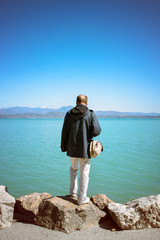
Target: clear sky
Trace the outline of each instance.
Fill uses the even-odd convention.
[[[80,94],[86,94],[89,99],[89,108],[96,110],[104,110],[150,112],[156,112],[160,113],[160,0],[0,0],[0,108],[6,107],[17,106],[39,107],[44,106],[54,108],[58,108],[62,106],[75,105],[76,96]]]

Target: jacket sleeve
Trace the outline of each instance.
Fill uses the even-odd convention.
[[[61,150],[62,152],[66,152],[67,151],[67,147],[68,135],[69,131],[68,120],[68,114],[66,114],[63,125],[62,129],[61,138]]]
[[[98,120],[94,112],[90,112],[92,113],[92,120],[91,124],[92,132],[92,137],[95,137],[99,135],[101,131],[101,128]]]

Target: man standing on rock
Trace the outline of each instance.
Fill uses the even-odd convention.
[[[84,204],[89,202],[91,200],[87,196],[87,192],[89,179],[90,163],[90,158],[89,154],[88,149],[89,144],[92,138],[99,135],[101,131],[101,129],[97,118],[93,111],[88,109],[87,104],[88,106],[88,101],[87,96],[83,95],[79,95],[76,102],[76,106],[67,112],[64,121],[62,130],[61,141],[61,148],[62,152],[67,152],[67,155],[70,156],[71,165],[70,170],[70,193],[72,197],[76,196],[77,192],[77,184],[78,166],[79,163],[80,167],[80,176],[79,183],[78,200],[78,204]]]

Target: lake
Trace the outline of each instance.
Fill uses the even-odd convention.
[[[88,193],[89,197],[99,193],[105,193],[112,201],[123,203],[133,199],[154,194],[160,194],[160,119],[99,119],[102,130],[101,135],[95,138],[99,140],[103,143],[104,151],[96,158],[91,160],[91,166]],[[66,153],[62,153],[60,147],[61,132],[63,119],[0,119],[0,185],[4,185],[8,187],[9,193],[16,198],[20,196],[35,192],[47,192],[53,195],[65,195],[69,194],[69,175],[70,161]]]

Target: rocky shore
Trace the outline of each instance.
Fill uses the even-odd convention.
[[[160,236],[160,195],[154,195],[137,199],[124,204],[115,203],[103,194],[98,194],[92,197],[90,203],[82,205],[77,205],[77,201],[76,197],[66,196],[52,196],[48,193],[33,193],[19,198],[15,200],[8,192],[6,186],[0,186],[0,230],[0,235],[6,234],[20,225],[24,227],[29,225],[31,229],[37,227],[42,231],[46,231],[48,228],[49,233],[54,231],[54,236],[57,232],[73,234],[79,230],[89,231],[99,229],[104,230],[108,229],[111,232],[123,232],[120,230],[128,230],[132,232],[138,232],[134,230],[142,229],[157,229],[153,231]]]

